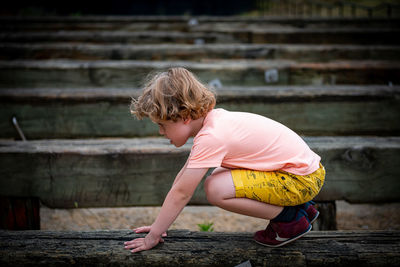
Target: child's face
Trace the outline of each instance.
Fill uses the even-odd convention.
[[[176,147],[180,147],[184,145],[192,134],[192,130],[189,121],[179,120],[176,122],[168,120],[169,121],[160,121],[156,123],[159,125],[159,133],[169,139],[171,144],[175,145]]]

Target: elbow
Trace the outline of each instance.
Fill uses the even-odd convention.
[[[185,203],[185,204],[189,202],[193,194],[193,193],[188,192],[179,188],[173,187],[170,192],[173,197],[174,200],[179,203]]]

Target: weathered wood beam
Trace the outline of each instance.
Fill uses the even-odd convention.
[[[202,45],[168,44],[139,45],[129,44],[83,44],[57,43],[42,43],[38,44],[34,43],[27,44],[17,43],[2,43],[0,46],[0,59],[4,60],[27,59],[54,59],[61,58],[92,60],[100,60],[98,59],[113,60],[203,60],[208,58],[245,59],[282,59],[295,60],[301,62],[322,62],[332,60],[363,60],[367,58],[370,60],[384,60],[395,61],[400,59],[400,47],[387,45],[383,46],[373,45],[314,45],[310,44],[306,45],[302,44],[206,44]]]
[[[37,31],[60,30],[113,30],[117,29],[138,30],[182,30],[186,31],[204,29],[204,27],[215,28],[219,25],[231,25],[231,27],[240,28],[251,25],[265,28],[279,25],[280,27],[287,26],[303,28],[314,27],[330,27],[334,26],[355,27],[367,28],[374,27],[385,27],[398,28],[400,21],[398,18],[359,18],[318,17],[304,17],[300,18],[291,16],[287,17],[272,17],[264,16],[260,17],[240,16],[230,16],[216,17],[198,16],[194,17],[190,16],[100,16],[58,17],[54,16],[38,17],[12,17],[2,16],[0,19],[0,31]]]
[[[105,16],[98,15],[94,16],[87,15],[83,16],[4,16],[0,17],[0,21],[2,26],[16,25],[29,27],[36,24],[41,25],[45,25],[52,28],[56,26],[50,26],[54,24],[64,27],[70,25],[78,25],[82,23],[86,26],[86,23],[103,25],[105,23],[151,23],[155,24],[162,23],[170,23],[174,24],[185,23],[194,18],[201,24],[210,23],[233,23],[237,22],[244,23],[270,23],[274,25],[278,24],[300,26],[320,24],[325,25],[341,25],[348,26],[349,24],[358,25],[362,27],[369,27],[377,22],[377,25],[396,25],[400,24],[400,18],[382,18],[376,17],[370,18],[354,17],[356,18],[340,17],[317,17],[269,16],[168,16],[159,15],[155,16]]]
[[[129,88],[142,86],[143,80],[149,72],[162,71],[170,67],[186,67],[197,75],[200,80],[207,83],[218,78],[224,86],[254,86],[277,85],[332,85],[349,84],[358,85],[377,84],[384,85],[400,83],[400,63],[396,61],[342,61],[322,63],[303,63],[287,60],[272,60],[268,61],[246,60],[217,60],[206,62],[180,61],[147,61],[131,60],[117,61],[113,60],[95,61],[67,60],[18,60],[14,61],[0,61],[0,88],[39,88],[104,87]]]
[[[330,86],[318,87],[308,86],[276,86],[272,87],[227,87],[216,90],[217,96],[217,106],[232,110],[256,113],[277,120],[302,135],[395,135],[400,133],[400,87],[378,86]],[[119,89],[115,88],[105,89],[98,88],[80,89],[62,89],[51,88],[47,89],[0,89],[0,138],[19,138],[18,134],[11,121],[13,117],[17,118],[20,126],[28,139],[115,137],[132,137],[158,135],[158,128],[149,120],[138,121],[130,116],[129,105],[132,97],[137,97],[141,91],[136,89]]]
[[[234,266],[249,260],[252,267],[263,266],[383,266],[387,267],[398,266],[400,259],[400,231],[346,231],[312,232],[291,244],[280,248],[269,248],[255,243],[252,239],[252,233],[222,233],[194,232],[178,230],[168,232],[169,236],[165,238],[165,242],[148,251],[134,254],[124,249],[123,243],[132,239],[144,236],[136,234],[129,230],[113,231],[67,232],[33,231],[0,231],[0,266],[68,266],[73,265],[96,266]]]
[[[318,219],[314,222],[312,226],[312,230],[318,230],[316,231],[326,230],[338,230],[337,225],[336,202],[334,201],[330,201],[326,202],[317,202],[316,205],[317,208],[320,213]]]
[[[230,33],[213,33],[193,32],[167,31],[133,31],[116,30],[112,31],[71,31],[49,32],[22,32],[0,33],[0,42],[32,42],[62,42],[85,43],[117,43],[121,44],[138,43],[154,44],[159,43],[170,43],[195,44],[197,40],[201,39],[205,43],[236,43],[240,41],[240,36],[238,39]]]
[[[228,25],[226,28],[214,30],[214,28],[203,30],[190,32],[170,31],[132,31],[122,30],[88,31],[81,31],[13,32],[0,33],[0,42],[80,42],[103,43],[184,43],[195,44],[197,40],[202,39],[202,43],[236,43],[240,42],[245,43],[292,43],[315,44],[374,44],[376,45],[399,44],[398,38],[392,37],[400,34],[400,30],[395,28],[350,28],[352,29],[334,27],[321,29],[310,28],[310,29],[295,28],[283,29],[278,30],[272,29],[262,29],[258,28],[252,29],[232,28]]]
[[[189,152],[190,143],[179,149],[171,146],[167,139],[153,138],[140,138],[136,139],[74,140],[48,140],[23,142],[0,141],[0,196],[38,197],[46,206],[56,208],[134,206],[161,205],[172,183],[175,176],[183,165]],[[400,137],[308,137],[304,139],[315,152],[321,156],[327,172],[325,185],[316,200],[323,201],[343,200],[360,203],[391,202],[399,201],[400,183],[400,168]],[[202,183],[197,189],[191,201],[192,205],[208,205]]]

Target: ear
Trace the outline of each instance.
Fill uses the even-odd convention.
[[[184,118],[183,122],[185,125],[189,124],[191,122],[191,118],[190,117],[185,119]]]

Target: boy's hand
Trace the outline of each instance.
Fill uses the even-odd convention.
[[[125,249],[132,249],[131,252],[133,253],[145,250],[149,250],[155,246],[160,242],[164,242],[164,240],[160,237],[155,237],[151,234],[147,234],[145,238],[138,238],[124,243],[125,247]],[[139,227],[132,230],[136,232],[134,233],[141,233],[150,232],[151,228],[151,226],[142,226],[144,227]],[[162,237],[168,236],[167,235],[165,231],[162,235]]]
[[[148,250],[154,247],[159,243],[165,241],[159,236],[154,236],[150,233],[144,238],[138,238],[124,243],[125,247],[125,249],[132,249],[131,252],[133,253],[145,250]]]
[[[141,233],[150,232],[151,228],[151,226],[141,226],[143,227],[139,227],[132,230],[136,232],[134,233]],[[166,237],[167,235],[167,234],[165,231],[162,235],[162,237]]]

